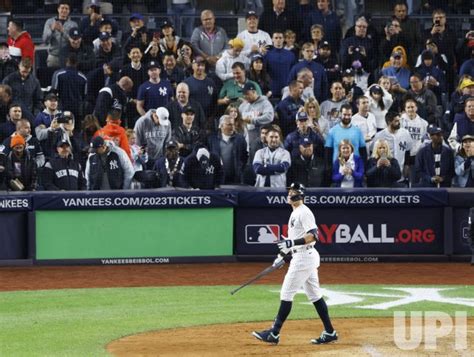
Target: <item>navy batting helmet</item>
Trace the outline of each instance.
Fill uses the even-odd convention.
[[[292,196],[291,195],[291,200],[294,201],[303,200],[303,198],[305,194],[305,190],[306,190],[304,185],[298,182],[294,182],[287,188],[289,192],[291,190],[297,192],[297,194]]]

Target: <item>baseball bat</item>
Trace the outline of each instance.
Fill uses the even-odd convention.
[[[231,295],[233,295],[240,290],[245,287],[276,270],[277,270],[285,264],[285,263],[284,258],[275,265],[272,265],[266,268],[251,279],[246,282],[242,285],[230,292]]]

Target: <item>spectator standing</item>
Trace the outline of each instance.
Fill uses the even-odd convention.
[[[230,48],[223,51],[222,56],[217,60],[216,65],[216,74],[223,82],[229,79],[233,78],[233,74],[232,67],[234,63],[239,62],[243,64],[247,70],[250,62],[248,57],[242,54],[244,44],[242,40],[238,38],[235,38],[231,40],[230,39],[229,44]]]
[[[320,110],[321,114],[329,123],[329,128],[336,126],[340,120],[340,115],[342,106],[349,103],[345,96],[345,90],[341,81],[336,81],[332,83],[330,90],[331,94],[331,98],[322,102],[320,106]]]
[[[322,136],[311,128],[309,124],[309,117],[305,111],[300,111],[295,115],[296,121],[296,130],[291,132],[285,137],[284,144],[285,149],[289,151],[292,158],[296,157],[300,155],[300,146],[303,142],[302,140],[306,138],[309,144],[313,145],[311,154],[316,153],[317,156],[322,159],[324,156],[324,140]]]
[[[2,80],[8,75],[18,70],[18,62],[12,58],[9,52],[9,47],[7,43],[5,42],[0,42],[0,80]]]
[[[206,117],[201,105],[196,101],[190,98],[190,93],[188,85],[183,82],[177,85],[176,92],[176,100],[169,103],[167,107],[169,114],[169,119],[173,130],[177,128],[181,124],[182,120],[182,114],[184,109],[188,107],[192,107],[194,114],[194,121],[193,125],[201,130],[205,130],[208,128],[207,121]]]
[[[456,151],[460,149],[461,143],[461,139],[466,135],[474,135],[474,97],[470,97],[465,101],[464,108],[464,112],[456,114],[454,120],[454,124],[448,139],[450,147]]]
[[[158,62],[153,61],[148,64],[148,73],[149,79],[138,88],[137,101],[137,111],[142,117],[148,111],[153,108],[164,107],[169,103],[170,103],[174,95],[171,83],[167,80],[160,80],[161,66]]]
[[[336,57],[332,51],[330,43],[327,41],[322,41],[317,49],[317,53],[315,61],[321,64],[325,69],[327,78],[329,83],[333,83],[335,81],[340,80],[341,74],[341,68],[338,62]]]
[[[398,83],[400,87],[405,90],[409,88],[410,70],[402,66],[402,61],[403,53],[399,51],[396,51],[391,54],[390,59],[390,66],[382,69],[381,74],[393,79],[392,86]]]
[[[267,52],[264,58],[264,62],[266,66],[267,72],[270,77],[270,86],[273,98],[281,98],[282,90],[287,83],[287,75],[296,61],[295,55],[290,51],[284,48],[284,38],[282,30],[276,30],[272,36],[273,46]]]
[[[221,159],[223,167],[224,177],[224,184],[241,184],[243,179],[243,173],[248,157],[247,144],[245,138],[242,134],[236,133],[235,128],[235,119],[228,115],[224,115],[220,118],[219,125],[219,133],[212,135],[208,138],[208,145],[210,152],[217,154]]]
[[[92,46],[87,44],[83,41],[81,33],[78,28],[72,28],[69,32],[68,45],[64,47],[60,54],[60,68],[65,68],[67,59],[72,56],[75,56],[77,60],[77,69],[83,73],[87,73],[92,70],[96,67],[95,63],[96,61],[94,52]]]
[[[248,78],[255,82],[259,85],[261,89],[263,94],[269,98],[273,95],[270,89],[270,83],[271,79],[267,73],[264,63],[263,58],[260,54],[256,54],[251,57],[250,67],[248,71]]]
[[[49,160],[45,165],[41,175],[41,182],[46,191],[69,191],[86,190],[86,182],[81,165],[72,155],[70,143],[66,140],[59,140],[56,146],[57,155]]]
[[[367,146],[370,146],[370,143],[377,131],[376,121],[375,117],[369,110],[369,100],[366,96],[362,96],[357,99],[357,104],[358,112],[352,116],[351,124],[357,127],[361,130],[365,140]]]
[[[9,21],[7,29],[8,35],[7,43],[9,47],[9,54],[12,59],[14,59],[17,64],[22,60],[28,58],[32,64],[34,63],[35,51],[35,46],[32,39],[30,34],[26,31],[24,31],[24,25],[23,21],[19,19],[14,18]]]
[[[282,136],[285,137],[291,132],[296,129],[295,119],[297,118],[297,114],[300,109],[304,106],[304,102],[301,97],[303,90],[303,85],[299,81],[293,80],[289,85],[289,93],[291,94],[276,105],[277,123],[280,127],[282,131]]]
[[[415,55],[419,53],[419,50],[422,43],[421,30],[418,22],[408,16],[408,7],[405,0],[397,0],[394,5],[393,10],[394,17],[398,20],[400,26],[401,32],[406,39],[410,46],[404,48],[410,48],[409,57],[411,61],[410,63],[413,64],[413,60]]]
[[[118,190],[129,189],[134,175],[134,170],[131,162],[124,150],[118,147],[111,141],[106,141],[100,136],[96,136],[91,143],[91,153],[88,158],[85,170],[85,177],[87,181],[87,190]]]
[[[104,31],[99,34],[99,44],[98,48],[94,49],[95,54],[96,58],[96,68],[105,65],[103,64],[108,64],[115,69],[119,69],[122,65],[121,51],[117,44],[113,40],[111,33]]]
[[[150,109],[145,115],[140,117],[136,122],[134,130],[136,134],[136,141],[138,146],[145,146],[150,159],[149,162],[152,166],[158,158],[164,153],[165,144],[171,140],[171,127],[169,119],[169,113],[167,109],[163,107],[160,107],[156,109]]]
[[[73,28],[77,28],[78,26],[76,22],[72,21],[70,17],[69,17],[71,9],[69,1],[65,0],[59,1],[57,9],[58,15],[47,20],[44,26],[42,38],[44,44],[49,45],[47,63],[47,67],[60,67],[60,53],[69,45],[69,31]]]
[[[58,98],[55,93],[50,93],[45,96],[44,101],[44,105],[45,109],[42,112],[38,113],[34,121],[35,134],[38,138],[38,134],[39,130],[48,128],[53,120],[58,118],[62,113],[58,108]]]
[[[315,51],[314,45],[308,42],[303,44],[301,52],[303,57],[301,60],[292,67],[288,76],[288,83],[292,80],[296,78],[299,71],[304,68],[309,68],[313,75],[314,80],[313,85],[314,95],[319,102],[323,101],[327,98],[328,86],[327,78],[326,73],[324,68],[321,64],[314,61]]]
[[[310,31],[311,26],[315,24],[322,25],[324,30],[325,35],[325,39],[330,43],[332,48],[337,49],[341,42],[342,36],[342,31],[340,22],[339,18],[336,13],[330,10],[330,0],[316,0],[317,8],[313,8],[304,20],[306,23],[304,34],[305,38],[303,39],[309,39]]]
[[[179,152],[180,156],[184,158],[191,154],[195,146],[205,144],[206,140],[206,136],[205,131],[201,129],[196,123],[195,118],[195,111],[193,107],[188,105],[182,109],[181,118],[181,122],[178,126],[177,122],[173,127],[172,123],[172,136],[173,140],[177,145]]]
[[[228,42],[228,37],[225,29],[215,24],[215,16],[212,10],[206,9],[201,12],[201,26],[195,28],[192,33],[190,41],[196,53],[204,58],[207,62],[210,68],[215,68],[216,64],[220,57],[224,52]]]
[[[344,104],[341,108],[341,121],[330,130],[325,142],[325,146],[327,157],[331,162],[331,163],[335,161],[340,153],[339,144],[344,140],[349,140],[353,148],[352,152],[356,155],[361,157],[365,162],[367,159],[367,153],[365,141],[362,131],[351,123],[352,119],[352,107],[348,104]]]
[[[223,183],[224,177],[223,168],[219,156],[209,151],[206,147],[197,145],[194,149],[191,155],[188,156],[184,161],[181,171],[185,187],[189,187],[195,189],[205,189],[212,190],[219,187]]]
[[[414,146],[410,133],[405,129],[401,127],[401,119],[399,114],[395,112],[387,112],[386,118],[387,128],[377,133],[374,138],[374,142],[380,139],[387,141],[395,159],[398,161],[401,171],[402,176],[399,182],[405,181],[409,174],[409,167],[414,161],[414,156],[410,153]]]
[[[299,70],[296,77],[297,81],[303,84],[303,88],[302,99],[306,101],[310,98],[314,98],[314,79],[313,72],[309,68],[305,67]],[[289,86],[287,86],[282,89],[282,98],[280,99],[285,99],[289,94]]]
[[[454,177],[454,158],[453,151],[447,146],[443,144],[443,140],[442,129],[435,125],[430,125],[428,128],[428,133],[431,140],[431,144],[423,146],[416,155],[415,164],[416,183],[415,185],[419,187],[451,187],[452,178]]]
[[[440,115],[438,111],[436,95],[429,89],[426,86],[421,75],[415,72],[410,78],[410,85],[411,89],[407,93],[407,97],[409,96],[415,99],[418,104],[418,112],[420,116],[424,118],[429,124],[436,123]]]
[[[45,157],[41,146],[37,138],[33,137],[31,134],[31,125],[29,121],[25,119],[20,119],[16,124],[16,131],[9,137],[4,140],[3,145],[5,148],[3,151],[7,156],[10,151],[12,138],[19,135],[25,140],[25,149],[29,152],[30,156],[35,162],[38,168],[42,167],[45,162]]]
[[[175,90],[176,86],[184,80],[186,75],[184,71],[181,67],[177,66],[177,60],[175,54],[171,52],[165,52],[162,57],[163,69],[161,73],[162,79],[167,79]]]
[[[9,109],[6,122],[0,124],[0,142],[2,142],[16,131],[16,126],[18,121],[22,119],[22,110],[21,105],[16,103],[12,103],[9,107]]]
[[[258,52],[263,55],[265,55],[268,48],[272,43],[270,35],[265,31],[259,29],[259,17],[255,11],[248,11],[246,15],[246,29],[238,34],[237,37],[241,39],[244,43],[244,47],[243,51],[244,55],[249,57],[253,54]]]
[[[193,75],[185,79],[184,82],[189,86],[190,98],[200,103],[209,122],[209,121],[213,116],[216,110],[217,91],[217,87],[214,81],[206,75],[206,62],[203,57],[197,56],[193,61],[192,65]]]
[[[298,19],[296,13],[289,9],[286,3],[286,0],[272,0],[272,8],[268,8],[264,10],[261,16],[260,23],[260,28],[264,31],[270,34],[273,34],[275,30],[279,30],[284,31],[290,29],[296,33],[300,33],[300,27]]]
[[[79,124],[81,122],[84,114],[84,105],[87,94],[87,77],[77,69],[77,57],[73,55],[67,59],[65,67],[55,72],[53,75],[51,87],[54,92],[57,93],[59,100],[61,111],[71,111],[78,120]]]
[[[417,102],[413,99],[410,98],[405,101],[404,109],[405,109],[401,116],[401,127],[407,129],[411,136],[413,143],[413,148],[411,151],[411,156],[416,155],[419,150],[422,146],[427,137],[428,122],[422,118],[417,114]]]
[[[305,101],[304,110],[307,113],[309,122],[309,126],[325,140],[328,134],[330,128],[330,124],[327,119],[326,119],[321,115],[319,103],[317,101],[314,97],[310,97]]]
[[[435,65],[433,53],[429,50],[424,50],[421,55],[421,62],[420,66],[416,68],[417,73],[421,75],[427,87],[435,93],[438,103],[442,103],[442,95],[447,93],[447,91],[445,75],[439,67]]]
[[[42,95],[41,86],[37,78],[32,73],[32,65],[29,59],[25,59],[20,62],[18,71],[12,73],[5,77],[2,83],[11,87],[13,96],[13,101],[20,103],[24,109],[26,109],[30,114],[35,115],[42,110]]]
[[[167,0],[167,12],[170,17],[172,17],[173,21],[176,21],[176,27],[181,34],[185,37],[189,38],[193,32],[194,22],[194,16],[196,9],[196,0]]]
[[[401,187],[397,181],[401,179],[401,170],[398,162],[392,155],[388,142],[384,139],[380,139],[375,142],[371,158],[368,160],[366,173],[367,181],[367,187]]]
[[[350,67],[354,60],[358,60],[363,64],[363,68],[368,72],[373,71],[377,66],[376,46],[375,46],[373,38],[367,36],[368,22],[365,17],[360,17],[356,22],[354,35],[347,37],[342,41],[339,54],[341,58],[341,62],[344,68]]]
[[[178,56],[178,50],[183,46],[184,40],[178,36],[177,36],[172,23],[169,21],[164,21],[161,26],[161,30],[162,36],[159,41],[160,51],[163,53],[167,52],[171,52]]]
[[[145,147],[141,147],[136,144],[136,136],[133,129],[126,129],[126,135],[128,140],[128,144],[132,155],[132,161],[133,167],[135,172],[140,171],[146,170],[148,159],[148,155]]]
[[[286,174],[291,164],[290,152],[281,147],[281,134],[279,130],[275,128],[270,128],[266,135],[267,146],[257,151],[253,161],[253,168],[256,174],[256,187],[286,187]]]
[[[7,184],[10,189],[14,191],[34,191],[37,186],[37,173],[36,164],[34,160],[26,149],[25,139],[20,135],[15,135],[11,140],[11,152],[7,155],[6,166],[5,168]]]
[[[154,39],[152,35],[148,30],[145,25],[143,16],[138,13],[133,13],[129,18],[129,22],[131,31],[124,34],[122,44],[124,51],[128,53],[131,48],[140,48],[141,51],[145,51],[149,43]]]
[[[383,130],[387,125],[385,119],[385,117],[389,110],[393,102],[393,97],[386,89],[381,86],[377,84],[372,84],[368,89],[365,96],[369,98],[369,110],[375,117],[376,121],[377,131]]]
[[[240,62],[235,62],[232,66],[233,79],[230,79],[226,81],[220,91],[219,95],[218,104],[227,106],[230,104],[240,105],[242,103],[244,92],[243,94],[243,89],[247,83],[252,84],[255,88],[259,96],[263,94],[262,93],[260,86],[255,82],[248,79],[247,78],[244,64]]]
[[[354,147],[349,139],[344,139],[339,143],[337,157],[333,164],[333,171],[332,178],[333,184],[337,187],[348,188],[359,187],[363,187],[364,167],[363,161],[359,156],[354,153]]]
[[[297,154],[291,156],[291,160],[292,162],[287,175],[287,182],[299,182],[307,187],[320,187],[324,185],[324,159],[319,155],[315,155],[315,146],[311,140],[307,137],[301,137],[297,147]]]
[[[453,187],[474,187],[474,135],[465,135],[462,139],[461,143],[461,147],[455,157],[455,172],[456,176],[453,181]]]
[[[160,183],[160,187],[186,187],[182,173],[182,169],[184,162],[184,158],[179,155],[178,143],[174,140],[170,140],[166,145],[165,155],[162,156],[156,161],[153,169],[157,172],[159,177]]]
[[[239,112],[241,113],[242,119],[246,124],[249,135],[249,144],[253,142],[258,137],[261,126],[272,122],[274,117],[274,111],[270,102],[266,96],[259,95],[257,91],[258,87],[252,82],[246,82],[242,91],[244,95],[244,102],[239,107]],[[280,137],[281,133],[279,133]]]
[[[122,113],[120,109],[112,109],[108,114],[106,120],[106,125],[102,128],[98,129],[94,135],[95,136],[101,136],[108,140],[112,140],[115,144],[117,146],[123,149],[131,160],[133,159],[127,136],[126,131],[121,125],[121,115]]]
[[[98,119],[100,123],[104,124],[107,115],[111,110],[113,108],[125,108],[126,104],[128,100],[128,96],[130,92],[133,87],[133,81],[128,77],[124,76],[119,80],[115,83],[111,85],[103,87],[99,92],[96,102],[95,108],[93,113]]]

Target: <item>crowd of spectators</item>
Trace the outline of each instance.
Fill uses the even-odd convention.
[[[234,38],[228,38],[226,29],[217,25],[213,10],[203,10],[200,15],[201,25],[195,27],[186,15],[194,15],[195,1],[167,1],[168,13],[185,15],[177,24],[167,19],[155,29],[148,29],[145,17],[139,13],[130,14],[128,28],[123,28],[110,17],[102,14],[101,6],[94,2],[87,7],[88,13],[79,23],[71,20],[71,2],[58,0],[55,14],[45,22],[42,41],[49,48],[45,67],[35,67],[35,46],[20,16],[13,16],[8,22],[8,42],[0,45],[1,58],[0,113],[0,188],[17,191],[40,190],[101,190],[170,187],[213,189],[223,185],[244,185],[260,187],[285,187],[288,181],[298,181],[310,187],[474,187],[474,30],[467,31],[462,38],[457,38],[443,9],[432,9],[432,27],[423,32],[419,23],[407,15],[407,3],[398,0],[394,2],[392,18],[379,29],[367,16],[356,17],[354,26],[344,31],[340,19],[330,7],[330,0],[304,1],[272,0],[272,7],[249,1],[245,18],[246,28]],[[47,87],[40,85],[39,76],[47,81]],[[181,38],[175,33],[176,26],[180,27]]]

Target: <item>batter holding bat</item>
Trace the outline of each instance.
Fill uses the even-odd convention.
[[[293,210],[288,223],[288,237],[278,242],[280,253],[273,263],[275,265],[279,263],[285,255],[291,253],[293,257],[283,283],[280,295],[280,306],[272,328],[259,332],[255,331],[251,334],[261,341],[272,344],[278,344],[280,340],[280,331],[291,310],[293,298],[302,285],[308,298],[313,304],[324,325],[325,329],[319,337],[311,340],[311,344],[324,344],[338,340],[338,335],[331,323],[327,306],[323,298],[319,283],[318,270],[320,263],[320,257],[318,252],[314,247],[318,237],[317,227],[314,215],[308,207],[303,202],[305,187],[298,183],[292,183],[288,190],[288,203],[292,206]]]

